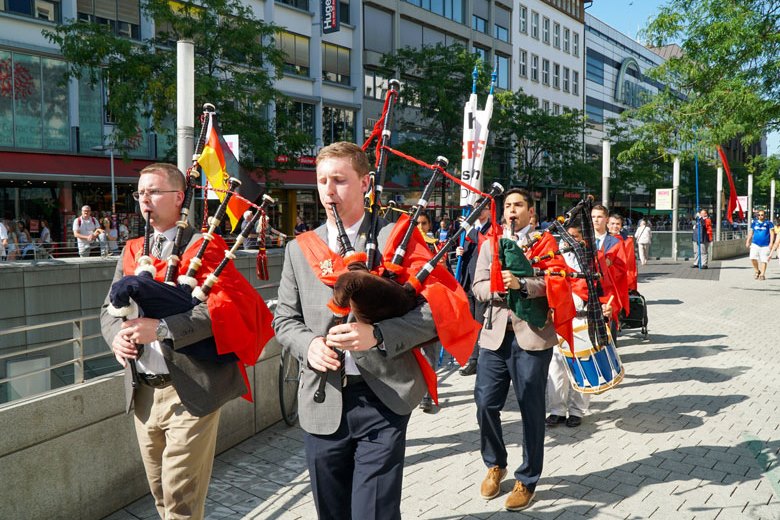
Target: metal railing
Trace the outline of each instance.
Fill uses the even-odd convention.
[[[13,363],[29,360],[44,359],[50,361],[54,358],[54,363],[41,368],[33,368],[8,377],[0,378],[0,388],[5,387],[6,395],[0,392],[0,407],[8,403],[44,394],[55,389],[72,384],[79,384],[90,378],[114,371],[119,367],[110,351],[104,348],[100,352],[88,353],[85,344],[90,340],[99,339],[99,344],[105,345],[100,333],[86,334],[87,324],[100,319],[98,314],[79,317],[34,325],[26,325],[0,330],[0,344],[6,343],[6,339],[18,334],[25,334],[46,329],[70,326],[70,337],[28,346],[19,346],[16,351],[0,353],[0,365],[5,365],[7,370]],[[22,383],[42,374],[47,374],[48,378],[38,378],[38,382],[43,382],[43,391],[36,391],[35,385],[29,386],[21,384],[15,387],[14,383]],[[88,371],[86,368],[90,362],[106,359],[110,361]],[[52,337],[57,333],[50,333]]]

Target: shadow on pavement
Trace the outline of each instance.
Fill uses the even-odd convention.
[[[702,412],[705,417],[715,415],[725,408],[739,403],[746,400],[749,396],[737,394],[721,396],[715,395],[697,395],[691,394],[653,399],[639,403],[633,403],[621,410],[612,410],[605,413],[606,418],[614,416],[616,420],[615,425],[619,429],[636,433],[659,433],[686,430],[699,427],[703,424]]]
[[[676,346],[663,347],[642,352],[632,353],[620,353],[620,357],[623,364],[634,362],[648,361],[670,359],[697,359],[710,356],[714,356],[734,347],[726,345],[712,345],[702,346],[678,345]]]
[[[715,368],[696,367],[676,368],[668,371],[643,374],[639,376],[627,374],[620,386],[623,387],[635,387],[653,384],[677,383],[687,381],[696,381],[704,383],[720,383],[728,381],[747,372],[751,367],[742,366],[723,369]]]
[[[681,300],[677,299],[664,299],[662,300],[646,300],[646,305],[679,305],[685,303]]]

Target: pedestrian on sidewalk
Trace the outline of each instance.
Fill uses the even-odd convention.
[[[768,262],[775,238],[775,234],[773,230],[774,226],[772,222],[766,218],[766,212],[760,209],[757,213],[757,218],[752,220],[745,243],[745,247],[751,251],[749,256],[754,270],[754,278],[760,280],[765,280],[765,275]]]
[[[708,269],[709,255],[709,250],[710,244],[713,240],[712,224],[706,209],[701,209],[693,224],[693,235],[692,235],[694,255],[694,264],[690,267],[695,268],[701,266],[701,269]]]
[[[652,241],[652,232],[650,224],[646,219],[641,219],[634,236],[638,247],[639,256],[641,265],[646,265],[649,257],[649,252]]]
[[[354,143],[336,142],[322,149],[316,159],[317,190],[328,221],[316,229],[300,235],[286,247],[274,325],[280,345],[291,350],[302,366],[298,403],[306,457],[316,510],[320,520],[342,520],[400,519],[406,434],[411,412],[419,405],[426,390],[425,378],[413,352],[414,347],[434,339],[436,332],[429,303],[421,300],[409,313],[372,324],[359,322],[337,323],[332,310],[326,305],[333,295],[334,269],[341,269],[339,238],[334,211],[335,206],[349,241],[357,252],[364,252],[371,218],[364,210],[364,197],[369,185],[369,161],[364,151]],[[379,220],[378,250],[383,251],[393,224]],[[322,372],[327,374],[324,402],[314,402]]]
[[[484,499],[496,498],[501,492],[501,481],[507,473],[507,452],[502,432],[500,413],[506,401],[511,382],[521,412],[523,425],[523,462],[514,472],[515,483],[505,502],[505,509],[512,511],[523,510],[530,506],[543,469],[545,426],[545,391],[552,351],[557,336],[550,319],[541,329],[530,325],[507,307],[505,296],[490,292],[490,278],[493,248],[486,246],[481,249],[477,262],[472,290],[479,301],[487,302],[492,307],[490,329],[483,327],[479,341],[480,349],[474,393],[480,430],[481,456],[488,470],[479,492]],[[534,200],[526,189],[507,190],[504,200],[504,229],[520,230],[516,235],[519,246],[529,242],[530,218],[534,213]],[[510,290],[518,291],[522,298],[546,298],[546,283],[543,277],[518,278],[508,270],[502,270],[501,275],[505,286]]]

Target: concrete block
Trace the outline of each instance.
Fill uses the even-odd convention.
[[[54,265],[32,265],[24,267],[24,286],[28,288],[33,287],[61,285],[64,284],[79,284],[79,264],[74,262],[63,263]]]
[[[8,353],[12,349],[26,346],[26,338],[25,333],[15,333],[11,334],[0,334],[0,353]],[[25,317],[14,317],[12,318],[0,318],[0,331],[6,331],[9,329],[25,325]]]
[[[0,320],[9,318],[22,317],[25,315],[25,293],[23,287],[6,287],[1,284],[5,281],[0,279],[0,287],[2,287],[2,302],[0,302]]]
[[[73,282],[68,282],[45,284],[25,285],[25,313],[29,316],[40,314],[52,314],[70,311],[82,311],[82,288],[77,280]]]

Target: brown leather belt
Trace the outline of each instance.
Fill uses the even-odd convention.
[[[164,388],[172,384],[172,379],[170,374],[149,374],[139,373],[138,376],[140,382],[148,386],[155,388]]]

